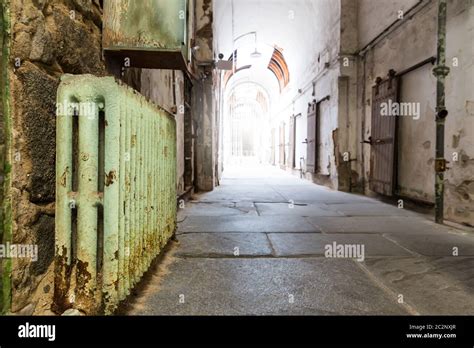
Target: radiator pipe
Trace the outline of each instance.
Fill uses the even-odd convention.
[[[437,97],[436,116],[436,149],[435,172],[435,219],[436,223],[442,224],[444,220],[444,173],[446,170],[446,161],[444,152],[445,120],[448,114],[445,104],[445,80],[450,70],[446,65],[446,28],[447,6],[446,0],[438,0],[438,32],[437,47],[437,66],[433,69],[433,73],[437,80],[437,88],[436,93]]]

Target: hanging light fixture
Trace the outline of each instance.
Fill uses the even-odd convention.
[[[256,59],[261,57],[263,55],[258,51],[257,47],[255,47],[255,51],[250,54],[251,58]]]
[[[257,34],[258,33],[254,32],[255,38],[255,51],[250,54],[251,58],[256,59],[261,57],[263,55],[258,51],[257,42]]]
[[[245,34],[241,35],[233,40],[234,42],[234,47],[236,42],[236,41],[248,35],[254,35],[255,37],[255,50],[250,55],[251,58],[256,59],[261,57],[262,55],[262,53],[258,51],[257,38],[257,32],[253,31],[254,32],[249,32]],[[235,48],[234,51],[235,53]]]

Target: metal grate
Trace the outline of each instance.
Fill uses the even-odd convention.
[[[112,77],[100,78],[89,75],[76,76],[66,75],[62,79],[58,92],[57,130],[56,197],[56,259],[55,304],[59,310],[74,308],[89,314],[98,313],[110,314],[129,293],[173,234],[176,227],[176,126],[173,116],[152,104],[130,88],[120,85]]]

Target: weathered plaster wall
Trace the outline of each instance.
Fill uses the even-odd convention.
[[[195,62],[198,68],[196,72],[199,78],[194,84],[192,100],[195,131],[195,152],[196,188],[200,191],[211,191],[218,182],[216,166],[217,160],[218,146],[217,139],[218,125],[217,116],[215,112],[216,100],[214,92],[215,85],[212,69],[212,64],[214,57],[213,34],[213,4],[212,0],[195,0],[195,45],[199,47],[195,52]]]
[[[198,62],[213,59],[213,5],[212,0],[194,0],[195,4],[195,15],[194,19],[195,31],[195,46],[199,46],[199,49],[195,51],[195,57]]]
[[[420,1],[418,0],[358,0],[358,16],[363,20],[358,23],[358,31],[354,31],[355,33],[359,32],[359,43],[360,47],[364,47],[391,24],[396,21],[399,15],[399,11],[405,13],[416,4]]]
[[[357,62],[358,36],[357,32],[354,28],[358,22],[357,1],[351,0],[341,0],[340,31],[339,53],[340,75],[338,81],[339,92],[338,105],[338,130],[334,137],[337,144],[338,188],[343,191],[357,192],[362,190],[360,166],[357,166],[357,159],[360,158],[360,148],[359,143],[361,123],[357,115]]]
[[[367,139],[371,136],[372,90],[377,77],[385,78],[390,69],[400,72],[428,58],[436,55],[436,7],[434,3],[421,9],[414,19],[401,22],[400,26],[361,57],[361,82],[365,76],[365,83],[362,83],[360,91],[364,99],[362,120],[363,126],[363,138]],[[417,140],[410,136],[410,128],[413,128],[413,123],[418,121],[408,119],[400,121],[399,135],[403,137],[399,142],[400,150],[408,150],[413,153],[432,154],[427,158],[422,160],[426,163],[434,158],[434,141],[430,144],[430,148],[426,150],[423,145],[419,144],[420,153],[414,147]],[[401,89],[401,94],[405,101],[422,98],[422,102],[427,103],[431,100],[433,91],[420,91],[415,95],[410,95],[410,78],[408,77],[407,85]],[[368,188],[370,173],[370,161],[371,147],[363,144],[363,156],[365,184],[366,193],[372,194]],[[392,20],[386,18],[383,22],[387,26],[393,23],[399,17],[395,6],[391,12]],[[364,16],[360,13],[359,23],[378,21],[375,17],[368,14]],[[404,174],[400,175],[401,184],[406,187],[402,190],[406,193],[410,174],[408,171],[406,179]],[[420,120],[430,119],[434,121],[434,113],[430,115],[428,111],[420,117]],[[378,5],[372,2],[374,7],[372,11],[378,11]],[[399,8],[403,7],[403,1],[398,1]],[[382,32],[370,34],[374,37]],[[422,144],[430,139],[424,139]],[[401,85],[404,85],[402,76]],[[417,179],[412,178],[412,183]],[[399,170],[403,170],[403,164]],[[402,155],[399,159],[404,159]]]
[[[306,161],[307,155],[307,145],[304,143],[308,135],[307,130],[308,103],[312,103],[314,99],[318,101],[329,96],[330,99],[321,103],[319,107],[320,127],[319,134],[322,135],[319,142],[316,146],[316,151],[320,150],[317,173],[313,175],[309,173],[306,174],[306,178],[320,184],[324,184],[336,189],[338,188],[338,177],[336,147],[334,136],[337,132],[338,126],[338,80],[339,70],[338,63],[336,58],[328,69],[321,67],[322,76],[317,77],[315,83],[315,92],[314,96],[312,87],[302,94],[298,96],[294,103],[285,113],[282,118],[289,124],[289,115],[301,113],[303,119],[299,123],[302,127],[301,133],[297,131],[299,137],[295,138],[296,150],[297,153],[303,153]],[[285,139],[289,139],[288,132]]]
[[[186,110],[185,101],[184,73],[181,71],[175,71],[174,78],[174,99],[175,107],[173,110],[175,113],[177,138],[177,158],[176,169],[177,179],[176,177],[177,191],[177,195],[184,193],[185,189],[184,175],[185,169],[185,134],[184,119]]]
[[[451,71],[446,84],[446,105],[450,113],[446,122],[446,156],[451,168],[446,174],[445,195],[445,213],[447,219],[468,224],[474,226],[474,95],[474,1],[460,0],[450,0],[448,4],[447,43],[447,59],[451,67]],[[455,153],[458,157],[458,161],[453,161]],[[455,64],[455,57],[460,64]]]
[[[142,69],[141,78],[141,93],[153,102],[162,107],[171,113],[174,106],[173,89],[174,85],[173,76],[173,70],[162,70]]]
[[[216,183],[216,166],[217,156],[215,143],[216,139],[215,135],[216,129],[215,115],[213,111],[213,88],[212,77],[196,82],[193,88],[193,107],[195,131],[195,157],[195,169],[197,173],[196,187],[198,191],[212,191]]]
[[[434,203],[435,198],[434,190],[435,176],[426,173],[432,173],[434,164],[434,146],[436,134],[436,123],[432,121],[436,108],[436,79],[432,72],[433,65],[429,64],[403,76],[400,92],[400,102],[412,102],[416,103],[420,102],[420,119],[415,120],[411,117],[401,117],[398,121],[398,147],[399,151],[398,160],[398,189],[401,196],[408,197],[422,201]]]
[[[470,0],[448,0],[447,46],[447,61],[451,69],[446,84],[446,104],[450,113],[446,121],[445,140],[445,150],[451,169],[446,172],[445,213],[448,220],[474,225],[474,145],[472,141],[474,137],[474,125],[473,108],[474,92],[471,87],[474,83],[474,45],[472,33],[474,29],[473,12],[474,2]],[[363,135],[366,140],[371,135],[371,90],[377,76],[385,77],[390,68],[400,72],[432,56],[436,56],[437,30],[437,7],[435,1],[428,1],[411,19],[403,22],[364,54],[359,64],[359,76],[362,82],[359,90],[360,116],[363,126]],[[400,166],[401,193],[411,198],[432,201],[433,191],[430,187],[433,179],[422,180],[418,175],[434,176],[434,166],[435,141],[433,134],[435,118],[434,84],[430,65],[401,78],[402,97],[407,100],[420,102],[422,111],[419,121],[405,119],[401,121],[400,144],[404,151],[410,151],[410,158],[401,158],[405,163]],[[359,37],[360,49],[368,39],[377,36],[376,32],[397,19],[397,9],[407,9],[407,1],[394,1],[388,9],[383,1],[359,0]],[[365,146],[363,151],[364,177],[368,181],[370,164],[370,146]],[[388,16],[374,16],[373,13],[384,13]],[[415,163],[423,164],[422,168],[414,168]],[[422,74],[415,82],[413,74]],[[454,156],[458,156],[459,161],[454,161]],[[371,193],[366,184],[366,193]]]
[[[11,114],[13,133],[12,152],[9,159],[12,167],[11,176],[12,182],[6,193],[12,204],[12,216],[13,243],[24,244],[37,244],[39,249],[39,258],[36,263],[26,259],[14,259],[12,277],[12,302],[11,311],[25,314],[38,313],[47,308],[48,300],[41,298],[51,296],[53,287],[50,268],[54,255],[54,210],[55,188],[55,107],[56,91],[60,77],[63,73],[104,75],[105,71],[101,56],[101,11],[99,1],[60,0],[54,1],[15,0],[11,2],[11,19],[12,23],[11,52],[9,71]]]

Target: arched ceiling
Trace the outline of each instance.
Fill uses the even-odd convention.
[[[277,98],[280,93],[281,87],[277,78],[278,71],[272,72],[268,68],[276,46],[280,50],[288,67],[290,79],[287,89],[293,89],[292,81],[297,73],[296,69],[302,60],[301,53],[306,51],[305,46],[312,45],[311,34],[315,25],[311,20],[311,15],[315,10],[314,1],[308,0],[214,0],[214,22],[216,54],[221,53],[227,58],[232,55],[233,50],[238,49],[237,69],[251,64],[250,69],[242,69],[229,79],[228,88],[233,88],[233,86],[242,82],[252,82],[259,83],[268,93],[272,99]],[[255,49],[255,36],[250,34],[238,39],[234,44],[233,39],[250,32],[257,32],[257,49],[263,55],[259,58],[251,58],[251,54]]]

